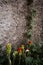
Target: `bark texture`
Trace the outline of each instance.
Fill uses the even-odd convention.
[[[27,7],[27,0],[0,0],[0,44],[4,44],[4,45],[9,42],[11,42],[13,44],[17,43],[18,45],[23,38],[23,34],[27,31],[26,26],[26,21],[27,23],[26,16],[30,15],[30,9],[32,8],[29,9],[29,4]],[[43,0],[33,0],[32,6],[36,9],[36,16],[32,19],[35,21],[33,25],[32,32],[33,30],[32,38],[33,42],[37,43],[41,42],[42,39],[43,41],[43,29],[42,31],[43,27]],[[31,4],[30,6],[31,7]]]
[[[43,41],[43,0],[33,0],[33,6],[36,11],[36,16],[32,19],[34,20],[33,29],[33,33],[32,38],[35,43],[41,43],[39,42]]]

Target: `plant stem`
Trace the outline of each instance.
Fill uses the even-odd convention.
[[[11,65],[10,54],[8,57],[8,61],[9,65]]]
[[[21,56],[19,56],[19,65],[20,65],[21,60]]]

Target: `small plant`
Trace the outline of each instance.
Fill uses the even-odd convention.
[[[3,62],[0,61],[1,62],[0,65],[43,65],[43,44],[41,45],[40,44],[33,44],[32,41],[30,40],[26,44],[20,44],[20,46],[19,47],[17,47],[17,49],[15,50],[14,51],[10,49],[12,49],[12,47],[11,44],[9,43],[6,45],[6,50],[5,51],[6,51],[6,55],[4,55],[2,56],[2,60]],[[8,60],[6,60],[6,56]],[[1,56],[0,56],[0,59],[1,59]],[[13,51],[13,52],[12,52]],[[4,60],[3,60],[4,59]],[[7,61],[7,62],[6,62]]]
[[[11,48],[12,50],[11,45],[9,42],[6,46],[6,54],[8,59],[9,65],[11,65],[10,55],[11,53]]]

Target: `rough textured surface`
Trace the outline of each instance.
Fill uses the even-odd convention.
[[[33,6],[36,11],[36,16],[32,19],[34,20],[33,29],[33,33],[32,38],[35,43],[41,43],[39,42],[43,41],[43,20],[42,22],[43,18],[43,0],[34,0],[33,2]]]
[[[23,33],[25,33],[26,32],[26,22],[27,20],[25,19],[25,16],[30,15],[30,10],[28,9],[28,6],[26,6],[26,2],[27,0],[0,0],[0,44],[6,44],[6,43],[11,42],[12,44],[15,44],[15,43],[20,43],[20,41],[23,39]],[[41,41],[41,37],[43,41],[43,31],[42,31],[42,27],[43,27],[43,0],[33,0],[33,6],[36,9],[36,16],[32,19],[35,20],[34,24],[33,24],[33,29],[32,29],[33,31],[32,39],[35,43],[39,43]],[[28,9],[28,12],[27,12],[27,9]],[[29,12],[29,14],[28,13]],[[30,7],[31,7],[31,6]],[[31,9],[31,8],[30,8]],[[42,34],[41,34],[42,33]]]
[[[23,35],[23,34],[26,30],[25,25],[26,27],[26,23],[25,14],[26,10],[27,10],[25,6],[26,4],[25,0],[22,2],[22,0],[16,0],[18,1],[14,0],[0,0],[0,44],[4,44],[10,42],[13,44],[13,43],[17,43],[22,39]]]

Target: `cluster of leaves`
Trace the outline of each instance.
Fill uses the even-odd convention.
[[[6,51],[5,49],[4,53],[1,53],[2,52],[0,49],[0,54],[1,54],[0,57],[0,65],[43,65],[43,43],[42,45],[36,44],[32,44],[32,41],[30,41],[26,44],[20,44],[20,45],[16,50],[10,46],[12,45],[8,43],[6,46]],[[1,46],[0,48],[1,49]]]
[[[32,29],[34,21],[33,19],[36,15],[36,11],[35,8],[32,8],[30,11],[30,13],[29,12],[29,11],[28,9],[28,14],[30,14],[31,15],[28,15],[26,16],[27,24],[26,22],[27,28],[27,33],[26,31],[25,35],[27,39],[31,39],[32,33]],[[32,0],[29,1],[32,2]],[[28,2],[28,3],[29,3],[30,2]],[[27,1],[28,1],[28,0],[27,0]]]

